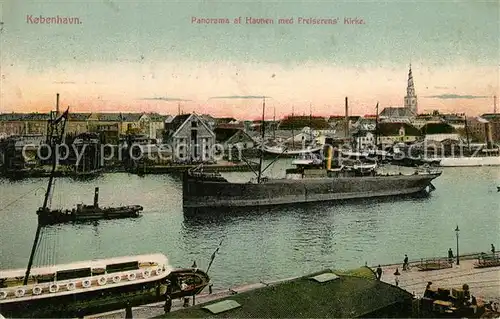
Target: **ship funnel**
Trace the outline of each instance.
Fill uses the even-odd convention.
[[[98,207],[99,193],[99,187],[95,187],[94,202],[94,206],[97,207]]]
[[[59,115],[59,93],[57,93],[56,96],[56,119]]]
[[[327,167],[326,165],[327,170],[331,170],[332,154],[332,148],[334,148],[330,145],[328,145],[327,154]]]
[[[489,149],[493,148],[493,138],[492,131],[491,122],[487,122],[489,123],[485,123],[485,127],[486,143],[486,147]]]
[[[348,101],[348,97],[345,97],[345,137],[348,138],[349,136],[349,126],[350,128],[349,121],[349,112]]]

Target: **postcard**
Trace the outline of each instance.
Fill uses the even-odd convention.
[[[499,315],[500,248],[500,114],[499,110],[500,2],[492,0],[432,1],[289,1],[200,0],[180,1],[55,1],[0,1],[0,317],[104,318],[201,317],[322,317],[474,317]]]

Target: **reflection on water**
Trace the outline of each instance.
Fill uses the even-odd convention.
[[[61,263],[107,257],[160,252],[165,253],[173,266],[190,266],[195,259],[200,268],[206,269],[212,254],[222,240],[222,245],[210,271],[215,287],[280,278],[303,274],[325,268],[346,268],[369,264],[400,262],[406,252],[411,259],[442,254],[455,245],[455,225],[460,225],[461,251],[468,252],[488,249],[490,242],[499,246],[499,196],[496,190],[498,175],[496,168],[446,168],[442,176],[435,181],[436,191],[429,196],[421,198],[379,199],[297,205],[245,210],[214,210],[196,214],[184,214],[182,210],[181,181],[176,176],[156,175],[142,177],[126,174],[107,174],[95,180],[82,182],[69,179],[57,179],[52,208],[72,208],[78,203],[92,203],[94,187],[99,186],[101,206],[138,204],[144,207],[143,217],[133,219],[105,220],[94,223],[55,225],[44,230],[43,239],[36,263]],[[42,178],[15,182],[0,180],[0,268],[26,267],[36,227],[36,208],[42,204],[43,190],[47,181]]]

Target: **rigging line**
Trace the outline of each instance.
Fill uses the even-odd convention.
[[[55,180],[54,178],[53,182],[50,192],[50,198],[49,205],[47,206],[52,207],[53,197],[53,196],[55,193],[56,178]]]
[[[48,243],[46,237],[47,237],[45,231],[42,230],[42,232],[40,240],[42,242],[41,249],[41,254],[42,258],[40,267],[41,266],[45,266],[47,265],[48,255],[47,253],[48,249],[47,250]]]
[[[44,230],[42,227],[40,235],[39,246],[37,247],[38,257],[38,264],[39,266],[43,266],[47,265],[47,244],[45,228]]]
[[[52,266],[55,265],[56,256],[57,252],[57,233],[56,235],[53,231],[52,233],[52,250],[51,261],[52,261],[50,265]]]
[[[53,261],[52,266],[56,265],[58,254],[58,239],[59,239],[58,232],[54,231],[53,233],[52,231],[53,239],[53,255],[52,253]]]
[[[43,187],[39,186],[23,194],[18,197],[13,201],[4,206],[0,209],[0,211],[2,211],[14,204],[22,198],[26,196],[28,194],[39,189],[43,189]]]
[[[42,240],[43,236],[43,233],[41,229],[40,234],[40,239],[37,244],[37,246],[35,252],[35,257],[36,263],[37,265],[41,265],[43,260],[43,249],[44,241]]]

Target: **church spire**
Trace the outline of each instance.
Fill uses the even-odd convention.
[[[415,96],[415,91],[413,79],[411,67],[411,63],[409,66],[408,80],[407,89],[407,96]]]
[[[412,73],[411,65],[410,63],[409,68],[407,87],[407,94],[404,99],[404,107],[410,109],[416,116],[417,112],[417,97],[415,93],[415,89],[414,84]]]

